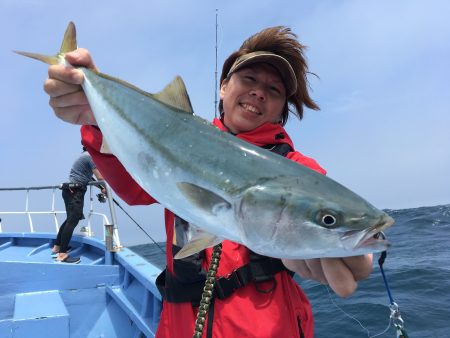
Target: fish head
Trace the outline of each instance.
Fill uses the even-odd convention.
[[[273,257],[298,259],[305,258],[352,256],[385,250],[388,245],[387,241],[374,238],[374,235],[393,224],[394,220],[384,212],[376,208],[354,193],[331,179],[322,176],[314,180],[303,180],[293,177],[282,177],[261,181],[242,192],[235,210],[236,217],[241,225],[241,235],[245,244],[256,252],[273,253]]]

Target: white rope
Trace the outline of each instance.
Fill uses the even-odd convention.
[[[342,309],[334,300],[327,285],[324,285],[328,293],[328,295],[333,305],[348,317],[358,323],[361,328],[366,331],[367,335],[368,338],[374,338],[382,335],[388,331],[392,323],[392,321],[390,317],[389,322],[385,330],[380,333],[371,336],[370,334],[370,330],[361,323],[355,316],[351,315]]]

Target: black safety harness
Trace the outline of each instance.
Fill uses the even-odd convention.
[[[250,259],[249,263],[242,266],[228,275],[216,279],[214,289],[216,298],[221,299],[225,299],[238,289],[242,288],[251,283],[255,283],[257,290],[262,293],[270,293],[275,287],[274,275],[279,272],[283,271],[287,271],[292,275],[294,274],[285,268],[281,260],[260,255],[250,251]],[[175,303],[186,302],[191,302],[193,306],[198,306],[200,302],[206,276],[203,270],[197,272],[197,274],[186,275],[187,270],[196,270],[199,265],[182,259],[173,261],[177,265],[185,265],[182,269],[175,267],[176,275],[171,274],[166,269],[157,277],[156,284],[164,300]],[[272,286],[268,288],[264,288],[260,287],[261,283],[272,281]]]

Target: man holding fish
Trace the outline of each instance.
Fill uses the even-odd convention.
[[[237,188],[223,188],[228,195],[215,188],[207,189],[196,179],[174,185],[181,192],[173,199],[186,199],[193,210],[205,211],[205,216],[182,214],[184,209],[166,198],[164,194],[154,196],[152,187],[144,190],[141,186],[147,187],[147,181],[139,176],[117,146],[109,152],[107,143],[114,147],[113,135],[103,117],[99,118],[86,86],[97,86],[86,82],[88,76],[79,69],[59,64],[49,66],[49,78],[45,83],[45,90],[50,96],[50,105],[58,117],[65,121],[81,125],[82,140],[104,178],[119,196],[131,205],[161,202],[166,207],[165,218],[167,238],[167,268],[159,279],[160,289],[165,300],[156,337],[192,337],[199,299],[214,244],[221,238],[223,249],[218,271],[214,302],[209,311],[204,332],[204,337],[313,337],[313,324],[312,311],[308,299],[292,277],[291,270],[305,279],[312,279],[328,285],[340,296],[347,297],[356,290],[357,281],[368,277],[372,268],[372,252],[380,249],[372,241],[373,234],[393,223],[390,218],[361,202],[361,208],[353,216],[351,206],[335,213],[331,208],[316,208],[312,216],[304,211],[289,211],[292,206],[289,198],[298,199],[296,193],[287,187],[279,199],[272,199],[272,191],[279,189],[278,183],[290,178],[278,175],[279,181],[260,179],[256,184],[232,194]],[[292,113],[302,119],[304,106],[313,109],[319,109],[308,93],[306,61],[303,54],[304,49],[290,29],[279,26],[265,29],[246,40],[239,49],[228,57],[223,66],[220,87],[220,118],[213,121],[213,125],[226,135],[229,144],[229,135],[272,152],[263,152],[256,157],[285,164],[283,157],[315,171],[306,178],[306,184],[317,185],[317,195],[323,188],[320,177],[326,173],[316,161],[294,150],[291,139],[283,127]],[[185,229],[194,223],[207,224],[212,219],[218,219],[220,229],[202,246],[187,245],[182,259],[173,259],[186,243]],[[91,56],[86,49],[77,49],[63,56],[68,64],[97,71]],[[155,168],[162,166],[160,160],[149,155],[138,154],[136,158],[146,164],[146,170],[156,177],[175,175],[178,163],[159,173]],[[305,218],[301,225],[311,228],[299,240],[286,231],[294,226],[293,215]],[[337,234],[340,227],[348,227],[344,235],[340,234],[339,244],[330,237],[321,236],[324,232]],[[267,211],[271,204],[281,206],[275,218]],[[226,228],[238,218],[242,228]],[[273,245],[267,238],[274,238],[274,258],[267,257]],[[256,232],[259,225],[267,223],[263,229],[269,236]],[[302,247],[302,254],[292,254],[294,246]],[[255,176],[261,168],[253,166],[252,170]],[[165,97],[170,88],[166,88],[159,97]],[[216,186],[224,186],[231,182],[225,180]],[[171,106],[170,99],[160,99]],[[193,155],[200,157],[202,148]],[[241,150],[246,147],[237,140]],[[241,170],[239,165],[229,170]],[[339,204],[339,200],[333,200],[333,205]],[[225,155],[217,152],[217,158]]]

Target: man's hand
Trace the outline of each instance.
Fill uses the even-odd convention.
[[[97,125],[96,121],[81,85],[84,80],[84,75],[81,71],[71,67],[67,67],[60,65],[53,65],[48,68],[49,77],[44,84],[44,89],[50,97],[49,103],[58,118],[70,123],[84,125],[84,124],[93,125]],[[97,70],[90,54],[87,49],[78,49],[72,52],[67,53],[65,57],[68,63],[76,67],[80,66]]]
[[[372,266],[373,254],[368,255],[340,258],[328,258],[301,260],[295,260],[283,259],[282,261],[286,268],[299,274],[300,278],[315,280],[323,284],[328,284],[335,293],[342,297],[347,297],[354,293],[357,287],[357,281],[367,278],[370,274],[372,270]]]

